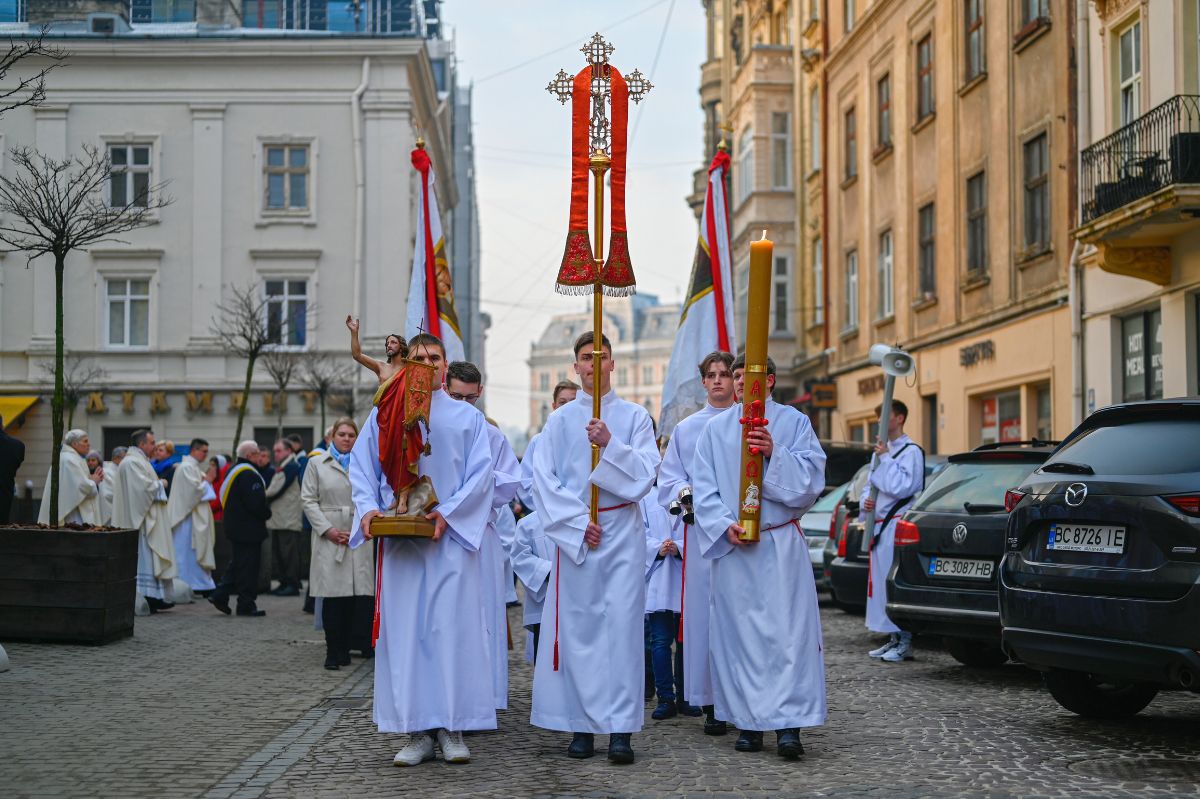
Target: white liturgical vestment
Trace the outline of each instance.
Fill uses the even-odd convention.
[[[437,508],[449,524],[441,539],[394,537],[380,539],[381,570],[380,629],[376,649],[373,718],[380,732],[414,732],[442,728],[458,731],[496,728],[495,697],[492,680],[487,678],[491,660],[483,612],[484,602],[479,550],[492,509],[493,479],[487,425],[483,415],[465,402],[453,400],[441,389],[432,394],[428,443],[431,453],[420,456],[419,471],[431,479],[439,501]],[[351,452],[350,474],[355,511],[349,546],[354,549],[367,543],[361,529],[361,518],[368,510],[385,510],[394,499],[379,463],[377,409],[372,409]]]
[[[865,624],[873,632],[890,633],[900,632],[900,628],[891,621],[886,614],[887,596],[887,577],[893,564],[895,525],[897,520],[912,502],[912,498],[924,488],[924,452],[905,434],[888,443],[888,454],[880,457],[870,471],[868,481],[859,499],[861,504],[868,498],[872,485],[877,489],[875,522],[875,531],[878,535],[870,549],[867,604]],[[882,521],[890,515],[886,526]]]
[[[210,500],[215,499],[215,491],[204,475],[204,467],[189,455],[184,455],[176,469],[172,479],[167,511],[172,530],[179,576],[194,591],[211,590],[216,588],[210,573],[215,567],[214,549],[215,543],[215,528]]]
[[[739,403],[711,420],[700,437],[693,464],[693,484],[696,518],[705,557],[714,560],[710,614],[710,644],[715,715],[743,730],[761,731],[822,725],[827,715],[821,628],[813,571],[798,520],[824,489],[825,455],[806,415],[768,399],[765,410],[774,451],[764,462],[760,500],[761,541],[736,547],[726,536],[727,528],[739,520],[741,408]]]
[[[602,398],[602,417],[612,435],[594,472],[591,468],[591,453],[586,428],[592,416],[592,397],[581,390],[575,399],[550,415],[533,457],[535,505],[546,535],[557,547],[543,612],[533,687],[531,723],[539,727],[571,732],[629,733],[641,730],[644,713],[644,652],[645,534],[638,501],[650,491],[657,471],[658,456],[649,415],[642,406],[619,399],[611,391]],[[584,539],[589,517],[591,483],[599,487],[601,541],[597,549],[589,549]]]
[[[103,523],[99,501],[99,487],[90,477],[86,459],[70,446],[64,444],[60,452],[59,485],[59,518],[53,526],[70,523],[94,525]],[[39,524],[51,524],[49,517],[51,474],[48,470],[38,517]]]
[[[136,447],[131,447],[119,466],[114,486],[113,513],[112,526],[140,530],[137,575],[137,594],[169,601],[172,597],[168,591],[171,581],[177,574],[173,541],[167,514],[167,496],[161,481],[143,451]]]
[[[521,482],[520,465],[505,436],[495,425],[487,423],[487,431],[492,461],[493,487],[492,511],[480,548],[481,584],[485,594],[485,603],[483,608],[491,655],[492,675],[497,709],[508,709],[508,637],[506,604],[509,587],[505,585],[507,571],[506,564],[508,554],[507,543],[515,532],[515,519],[508,504],[516,494]]]

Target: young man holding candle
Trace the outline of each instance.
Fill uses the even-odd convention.
[[[712,562],[702,556],[695,525],[685,525],[676,517],[681,532],[683,560],[682,613],[683,678],[684,696],[679,698],[681,703],[702,707],[706,715],[704,730],[707,735],[721,735],[726,733],[726,723],[716,718],[714,713],[709,656],[709,614]],[[727,352],[713,351],[698,366],[707,398],[705,407],[679,422],[674,429],[661,465],[658,482],[659,503],[668,508],[684,488],[691,489],[693,460],[699,437],[710,420],[734,403],[734,385],[731,367],[735,357]]]
[[[775,364],[767,358],[765,417],[768,425],[752,430],[748,442],[764,455],[759,513],[760,541],[744,542],[739,521],[741,508],[739,455],[741,450],[743,405],[739,404],[711,419],[700,436],[692,467],[694,502],[700,552],[712,562],[710,644],[715,714],[735,724],[741,730],[735,749],[750,752],[762,750],[764,729],[776,730],[778,755],[793,760],[803,754],[798,728],[823,725],[827,713],[820,620],[815,586],[806,543],[797,521],[823,491],[826,457],[807,417],[793,408],[774,402],[770,395],[775,379]],[[741,357],[732,364],[736,394],[741,402],[745,377],[745,361]]]
[[[659,461],[650,417],[642,406],[619,399],[609,388],[613,365],[611,345],[603,336],[600,362],[596,362],[591,331],[575,340],[575,368],[583,387],[576,399],[550,414],[532,458],[535,504],[546,536],[556,547],[546,598],[534,678],[531,724],[574,733],[567,755],[579,759],[594,755],[594,734],[610,733],[608,759],[617,763],[633,763],[631,733],[641,730],[644,714],[642,677],[644,670],[645,534],[638,502],[652,489]],[[598,521],[590,521],[591,486],[599,488]],[[601,392],[601,418],[593,418],[593,392]],[[602,456],[592,469],[592,444],[598,445]]]

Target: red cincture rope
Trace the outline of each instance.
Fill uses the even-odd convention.
[[[380,623],[381,594],[382,590],[382,566],[384,547],[383,541],[379,541],[376,545],[376,562],[377,560],[376,588],[372,629],[372,647],[374,648],[379,637]]]
[[[688,526],[685,522],[683,529],[684,545],[683,549],[681,587],[681,608],[679,625],[677,635],[677,641],[682,644],[684,640],[683,622],[685,605],[686,577],[687,549],[688,549]]]

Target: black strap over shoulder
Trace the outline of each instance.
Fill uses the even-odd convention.
[[[902,509],[915,498],[916,493],[898,500],[889,510],[877,527],[877,532],[873,532],[872,544],[878,543],[880,536],[889,523],[898,513]],[[896,459],[909,447],[916,447],[922,454],[921,462],[922,490],[924,489],[924,449],[914,442],[910,440],[895,453],[891,458]]]

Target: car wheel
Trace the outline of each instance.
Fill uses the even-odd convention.
[[[956,660],[965,666],[985,668],[999,666],[1007,662],[1008,657],[998,644],[975,640],[947,637],[943,639],[946,651]]]
[[[1146,707],[1158,693],[1158,688],[1152,685],[1113,679],[1085,673],[1059,670],[1053,670],[1043,675],[1045,685],[1052,696],[1062,707],[1084,717],[1104,719],[1114,719],[1125,718],[1136,714]]]

